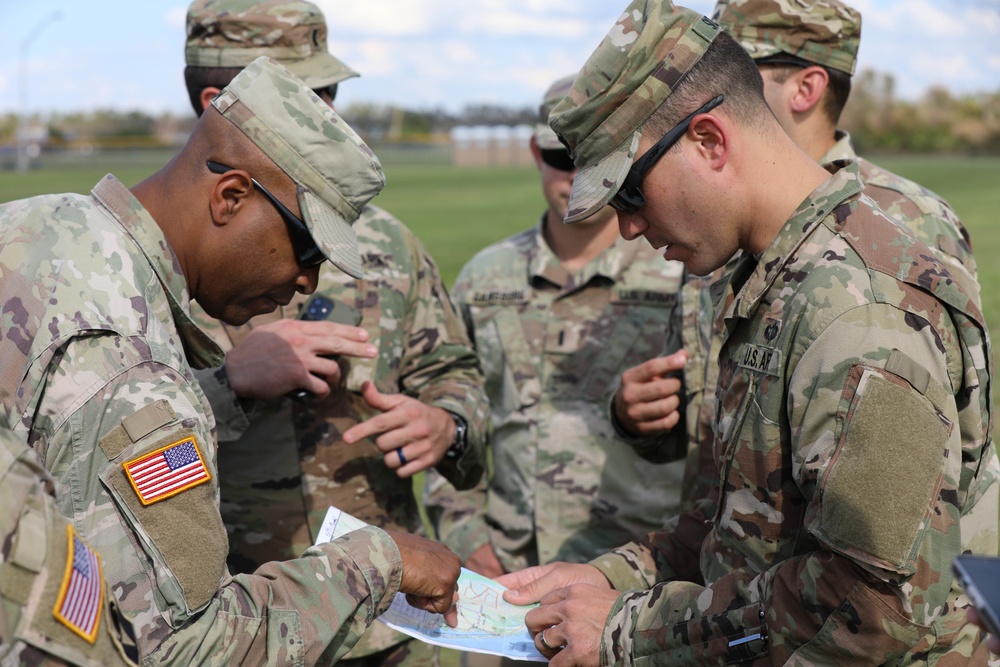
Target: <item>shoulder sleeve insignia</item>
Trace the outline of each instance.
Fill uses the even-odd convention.
[[[67,560],[64,576],[53,612],[57,620],[91,644],[95,643],[104,601],[103,575],[99,556],[76,534],[72,525],[67,525],[69,544]]]
[[[145,506],[173,496],[193,487],[208,481],[211,477],[193,435],[188,437],[122,464],[132,486],[141,502]]]

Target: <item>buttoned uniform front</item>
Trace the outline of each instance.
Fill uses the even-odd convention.
[[[4,303],[0,400],[3,424],[25,437],[57,482],[60,508],[101,557],[105,573],[124,613],[135,626],[142,663],[225,664],[311,664],[342,656],[395,595],[401,578],[400,554],[390,537],[373,527],[310,550],[301,559],[265,565],[252,575],[229,576],[225,563],[228,540],[220,517],[213,416],[191,368],[220,364],[223,353],[192,321],[187,286],[176,257],[154,219],[120,182],[109,175],[95,187],[91,196],[55,195],[9,203],[0,208],[0,299]],[[130,481],[124,465],[182,441],[193,442],[200,460],[200,480],[174,495],[143,504],[150,497]]]
[[[447,457],[436,467],[461,489],[477,484],[485,467],[484,443],[489,411],[479,361],[432,259],[417,237],[402,223],[383,209],[368,205],[355,224],[364,277],[358,281],[328,265],[321,266],[316,295],[353,309],[361,320],[348,322],[364,328],[378,351],[376,359],[341,357],[342,381],[326,399],[257,401],[248,415],[228,385],[225,368],[195,371],[219,421],[222,516],[230,537],[229,566],[235,571],[252,571],[267,561],[293,558],[313,543],[328,509],[331,505],[377,527],[422,534],[424,530],[410,480],[402,479],[384,463],[383,453],[369,440],[347,445],[341,440],[345,430],[378,414],[360,397],[363,383],[371,380],[382,393],[402,393],[461,417],[468,426],[466,446],[458,458]],[[226,326],[193,307],[197,321],[228,351],[255,327],[283,318],[296,318],[308,297],[300,295],[288,305],[271,314],[256,317],[242,327]],[[354,658],[391,648],[408,638],[376,622],[347,657]]]
[[[457,493],[441,479],[429,475],[425,502],[442,540],[464,559],[489,542],[507,571],[556,560],[582,562],[623,541],[658,527],[677,510],[683,462],[654,465],[642,460],[616,435],[605,410],[622,371],[666,349],[674,352],[679,346],[679,294],[683,270],[679,263],[667,262],[643,240],[631,242],[620,239],[579,271],[570,274],[546,244],[541,224],[480,252],[463,268],[453,291],[483,364],[491,406],[492,480],[471,492]],[[679,437],[676,458],[683,455],[685,442]]]
[[[923,243],[886,217],[862,192],[857,165],[837,163],[833,177],[807,198],[760,257],[744,256],[730,278],[717,315],[722,333],[713,448],[719,484],[715,492],[661,531],[592,561],[622,594],[609,616],[602,640],[602,664],[633,664],[653,656],[679,664],[743,661],[764,664],[915,664],[944,659],[986,661],[986,646],[963,616],[968,601],[949,572],[951,561],[959,552],[997,553],[997,458],[992,444],[991,349],[982,316],[972,297]]]

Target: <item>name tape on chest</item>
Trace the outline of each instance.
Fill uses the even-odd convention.
[[[469,300],[472,305],[506,305],[526,302],[527,297],[526,290],[520,289],[515,290],[491,290],[477,291],[473,292]]]
[[[122,464],[133,488],[144,506],[163,500],[208,481],[211,477],[202,457],[194,436],[189,436],[181,440]]]
[[[781,351],[773,348],[750,344],[745,344],[742,349],[739,356],[739,366],[754,371],[774,376],[780,375],[781,371]]]
[[[69,543],[67,561],[63,579],[53,612],[56,619],[76,634],[92,644],[95,642],[103,606],[103,575],[99,556],[76,533],[71,525],[67,525]]]
[[[677,294],[650,290],[638,289],[620,289],[615,291],[615,296],[612,302],[621,303],[631,303],[648,305],[673,306],[677,301]]]

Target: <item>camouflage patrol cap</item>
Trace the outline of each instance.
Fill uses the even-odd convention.
[[[568,94],[576,77],[576,73],[562,78],[553,83],[544,94],[543,101],[539,108],[539,123],[535,129],[534,135],[536,143],[540,149],[547,150],[565,149],[554,131],[549,127],[548,122],[549,115],[554,107]]]
[[[838,0],[730,0],[718,2],[713,14],[724,30],[731,34],[748,52],[755,61],[781,54],[788,54],[812,63],[854,75],[861,31],[861,14]]]
[[[281,63],[313,89],[319,89],[359,75],[327,51],[327,26],[321,10],[311,2],[293,0],[197,0],[188,9],[187,18],[186,65],[201,67],[244,67],[260,56],[268,56]]]
[[[567,142],[579,171],[575,176],[565,223],[574,223],[589,217],[608,203],[621,186],[636,156],[643,125],[705,53],[721,29],[715,22],[689,9],[674,6],[669,0],[633,0],[585,64],[567,96],[553,110],[549,118],[551,128]]]
[[[351,226],[368,203],[384,186],[385,180],[379,161],[370,149],[344,120],[300,80],[273,59],[262,57],[250,63],[212,102],[212,106],[237,127],[298,185],[298,200],[303,218],[317,245],[337,267],[355,278],[362,278],[360,259],[355,232]]]

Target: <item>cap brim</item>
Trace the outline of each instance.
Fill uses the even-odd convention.
[[[615,149],[595,164],[580,169],[574,177],[567,213],[564,222],[568,224],[579,222],[593,215],[606,206],[621,187],[636,156],[642,132],[638,129]]]
[[[283,65],[290,71],[304,81],[308,87],[314,90],[328,86],[359,75],[358,73],[327,52],[318,52],[307,58],[293,61],[282,61]]]
[[[345,219],[318,197],[306,189],[300,189],[299,201],[304,219],[315,242],[331,262],[345,273],[357,279],[363,278],[360,255],[355,230]]]
[[[534,135],[536,144],[540,149],[545,150],[565,149],[565,145],[559,140],[558,136],[548,125],[538,124],[535,129]]]

